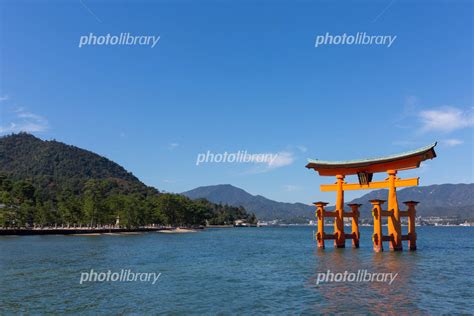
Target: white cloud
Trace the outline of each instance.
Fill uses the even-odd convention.
[[[253,156],[249,162],[256,164],[255,167],[242,173],[243,174],[255,174],[268,172],[279,168],[293,164],[295,160],[294,153],[287,151],[281,151],[274,153],[268,152],[266,153],[252,154]]]
[[[9,98],[8,95],[3,95],[5,96],[0,96],[0,102],[6,101],[10,99]]]
[[[12,122],[10,122],[8,126],[0,126],[0,133],[7,133],[15,131],[16,127],[16,124]]]
[[[474,126],[474,112],[471,110],[473,109],[464,111],[460,109],[453,107],[444,107],[439,109],[425,110],[420,112],[419,117],[422,123],[421,131],[424,132],[433,131],[437,131],[444,132],[448,133],[458,129],[466,128]]]
[[[421,163],[418,173],[423,174],[424,174],[428,173],[431,169],[431,164],[426,162],[422,162],[424,163]]]
[[[305,146],[304,146],[300,145],[302,146],[297,146],[298,149],[303,153],[307,152],[308,148]]]
[[[401,109],[396,109],[397,114],[394,116],[395,118],[393,122],[396,128],[405,129],[412,128],[409,124],[407,119],[415,115],[416,115],[418,106],[419,106],[419,98],[413,95],[410,95],[405,97],[404,103],[401,105]]]
[[[294,185],[290,185],[288,184],[283,186],[285,191],[290,192],[292,192],[297,191],[301,189],[299,186]]]
[[[179,147],[179,143],[170,143],[168,147],[171,151],[172,150],[178,147]]]
[[[451,147],[463,144],[464,142],[464,141],[457,139],[444,139],[446,140],[442,140],[441,143],[446,146]]]
[[[0,126],[0,133],[4,134],[7,133],[30,132],[43,132],[49,129],[49,125],[47,119],[42,116],[27,111],[23,108],[18,108],[11,112],[11,117],[6,125]]]
[[[295,160],[293,153],[282,151],[284,152],[280,152],[276,153],[276,156],[272,161],[268,162],[268,168],[273,169],[283,167],[289,165],[291,165]]]

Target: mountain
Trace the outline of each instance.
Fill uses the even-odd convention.
[[[217,185],[200,187],[183,193],[182,194],[192,199],[204,198],[216,203],[228,204],[234,206],[242,206],[246,209],[256,214],[259,219],[267,220],[282,219],[287,222],[304,222],[310,219],[314,219],[314,206],[308,205],[301,203],[290,203],[278,202],[271,200],[259,195],[253,195],[241,189],[228,184],[223,185]],[[417,208],[417,214],[423,216],[458,216],[464,219],[474,218],[474,184],[443,184],[420,187],[414,187],[401,189],[397,193],[398,200],[402,209],[404,209],[403,201],[413,200],[421,202]],[[364,204],[361,208],[361,214],[363,218],[371,218],[371,205],[369,201],[373,199],[387,199],[388,190],[377,190],[368,193],[359,198],[352,200],[351,203],[355,203]],[[335,207],[328,207],[328,210],[333,210]],[[327,201],[333,204],[335,201]]]
[[[215,203],[227,204],[233,206],[243,206],[246,210],[255,214],[259,219],[266,220],[282,219],[291,222],[305,222],[314,216],[314,206],[307,205],[302,203],[287,203],[274,201],[266,198],[260,195],[253,195],[241,189],[229,184],[220,184],[222,185],[205,186],[196,188],[192,190],[181,193],[192,199],[204,198]]]
[[[20,177],[29,176],[39,174],[58,175],[71,177],[94,178],[118,178],[129,181],[139,181],[132,174],[116,163],[104,157],[84,149],[53,140],[49,141],[42,140],[30,134],[24,133],[20,133],[0,138],[0,170],[5,171],[11,171],[13,175]]]
[[[424,216],[458,216],[462,218],[474,218],[474,184],[442,184],[440,185],[435,185],[405,188],[397,191],[397,198],[400,206],[403,210],[405,207],[402,202],[410,200],[419,201],[420,203],[417,207],[417,215]],[[353,200],[352,203],[358,203],[363,204],[361,211],[363,217],[369,217],[371,213],[371,205],[369,201],[373,199],[380,199],[387,200],[388,191],[384,189],[370,192],[359,198]]]
[[[62,185],[66,182],[76,179],[84,180],[91,179],[114,179],[123,183],[127,182],[136,186],[142,189],[148,188],[132,174],[116,163],[95,153],[56,141],[44,141],[30,134],[24,133],[19,133],[6,136],[0,138],[0,172],[8,175],[15,180],[19,180],[30,179],[38,184],[46,184],[50,186]]]

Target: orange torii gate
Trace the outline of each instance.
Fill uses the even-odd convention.
[[[360,236],[358,220],[360,215],[359,210],[360,204],[349,204],[350,212],[344,211],[344,191],[351,190],[358,190],[388,188],[388,199],[387,210],[381,210],[385,200],[371,200],[374,223],[373,245],[376,252],[383,251],[383,241],[390,241],[390,250],[402,250],[402,240],[408,240],[410,250],[416,250],[416,243],[415,220],[417,202],[409,201],[403,202],[407,207],[407,211],[400,211],[396,194],[396,188],[400,187],[417,186],[420,178],[401,179],[396,176],[398,171],[416,168],[420,167],[422,161],[435,158],[436,154],[434,150],[436,143],[416,150],[396,155],[372,159],[333,162],[316,160],[309,160],[306,168],[315,170],[322,176],[336,176],[336,184],[324,184],[319,187],[322,192],[337,191],[335,211],[325,211],[326,202],[314,202],[317,208],[316,215],[318,222],[318,231],[316,237],[319,248],[325,248],[325,240],[333,240],[336,248],[345,248],[345,239],[352,239],[353,247],[358,248]],[[334,217],[334,234],[328,234],[324,232],[324,217]],[[402,235],[400,216],[409,217],[408,235]],[[352,233],[347,235],[344,231],[344,217],[352,218]],[[389,177],[384,181],[372,181],[373,173],[386,172]],[[388,216],[388,235],[384,236],[382,232],[382,216]],[[360,183],[345,183],[344,178],[348,175],[357,175]]]

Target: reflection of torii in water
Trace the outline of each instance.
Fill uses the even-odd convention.
[[[408,240],[410,250],[416,250],[415,215],[415,207],[418,202],[412,201],[403,202],[409,208],[405,211],[400,211],[396,195],[396,187],[418,186],[420,178],[402,179],[396,177],[398,171],[419,168],[422,161],[435,158],[436,154],[434,150],[436,143],[433,144],[416,150],[400,154],[371,159],[344,161],[331,161],[309,160],[306,168],[315,170],[322,176],[335,176],[337,180],[336,184],[320,185],[321,192],[337,191],[335,212],[324,211],[324,207],[329,203],[321,202],[315,202],[317,209],[316,215],[318,219],[318,232],[316,236],[319,248],[325,248],[324,240],[333,239],[336,248],[345,248],[345,239],[353,239],[353,247],[358,247],[360,234],[358,226],[359,210],[360,204],[349,204],[351,212],[344,212],[344,190],[358,190],[388,188],[388,211],[380,209],[385,200],[372,200],[374,221],[374,233],[373,238],[375,251],[383,251],[383,241],[390,241],[390,250],[402,250],[402,240]],[[324,217],[334,217],[334,234],[324,234]],[[402,235],[400,217],[405,215],[409,220],[409,226],[408,235]],[[344,234],[344,217],[352,217],[352,234]],[[388,216],[388,236],[382,236],[381,217]],[[373,173],[386,172],[389,177],[384,181],[372,181]],[[349,184],[343,181],[346,175],[358,175],[359,183]]]

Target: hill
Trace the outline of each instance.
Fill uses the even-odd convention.
[[[45,141],[26,133],[19,133],[0,138],[0,172],[7,175],[14,180],[29,180],[35,185],[46,187],[52,192],[59,188],[68,187],[75,191],[82,190],[85,181],[91,179],[108,179],[117,183],[123,188],[127,187],[135,191],[142,192],[150,191],[157,192],[154,188],[148,187],[140,181],[132,174],[116,163],[106,158],[89,151],[53,140]]]
[[[260,195],[253,195],[241,189],[229,184],[220,184],[222,185],[205,186],[196,188],[192,190],[181,193],[192,199],[204,198],[212,202],[226,204],[234,206],[242,206],[247,210],[254,213],[259,219],[268,220],[281,219],[288,222],[305,222],[313,216],[315,207],[301,203],[289,203],[273,201]]]

